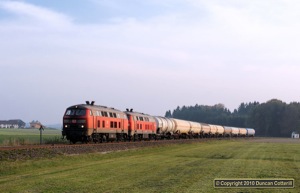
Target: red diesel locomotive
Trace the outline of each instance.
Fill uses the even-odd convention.
[[[94,105],[94,101],[90,102],[86,100],[86,104],[81,104],[72,106],[67,108],[63,118],[63,125],[62,136],[74,143],[78,141],[87,142],[93,141],[94,142],[101,142],[113,140],[122,141],[130,140],[151,139],[155,138],[156,128],[156,123],[154,119],[150,116],[142,113],[134,112],[132,110],[128,110],[124,112],[113,108],[109,108],[104,106]]]

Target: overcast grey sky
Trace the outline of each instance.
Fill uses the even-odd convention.
[[[64,110],[69,106],[82,103],[86,100],[95,100],[97,104],[115,107],[121,110],[128,108],[154,115],[163,115],[167,111],[183,105],[211,105],[222,103],[231,110],[236,109],[241,102],[265,101],[275,98],[288,102],[299,101],[300,86],[300,37],[300,1],[294,0],[147,0],[136,0],[28,0],[16,1],[0,0],[0,90],[1,94],[0,107],[0,120],[20,118],[24,121],[38,120],[45,124],[61,123]]]

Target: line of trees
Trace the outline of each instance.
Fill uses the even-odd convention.
[[[287,137],[289,137],[293,131],[300,131],[300,102],[293,102],[288,104],[280,100],[276,99],[272,99],[264,103],[255,102],[245,103],[241,103],[238,108],[232,112],[228,109],[222,104],[217,104],[213,106],[201,105],[196,104],[195,106],[187,106],[177,107],[172,113],[170,110],[166,112],[165,116],[175,118],[199,122],[229,126],[248,128],[255,128],[257,136]]]

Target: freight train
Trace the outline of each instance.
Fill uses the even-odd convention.
[[[124,112],[116,109],[104,106],[96,105],[94,101],[86,101],[86,104],[80,104],[71,106],[67,108],[63,117],[63,122],[62,137],[73,143],[80,141],[85,143],[90,142],[94,142],[121,141],[125,141],[169,139],[190,138],[219,137],[254,137],[255,133],[255,130],[251,128],[242,128],[223,126],[189,121],[172,118],[168,118],[159,116],[153,116],[142,113],[135,112],[131,109],[127,109]]]

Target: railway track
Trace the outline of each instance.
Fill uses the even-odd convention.
[[[200,139],[190,139],[170,140],[148,141],[126,142],[114,142],[95,144],[63,144],[41,145],[35,145],[13,146],[9,146],[3,147],[5,146],[0,147],[0,160],[19,160],[37,158],[49,157],[49,158],[61,155],[81,154],[86,153],[102,153],[118,151],[122,151],[132,149],[136,149],[146,147],[152,147],[165,145],[178,144],[183,144],[200,142],[204,142],[212,140],[228,140],[228,138],[204,138]]]
[[[185,142],[203,141],[209,139],[182,139],[180,140],[170,140],[150,141],[146,141],[126,142],[114,142],[100,143],[80,144],[54,144],[34,145],[30,145],[10,146],[0,146],[0,151],[14,150],[31,149],[46,149],[73,148],[92,147],[104,147],[123,146],[140,146],[154,144],[182,143]]]

